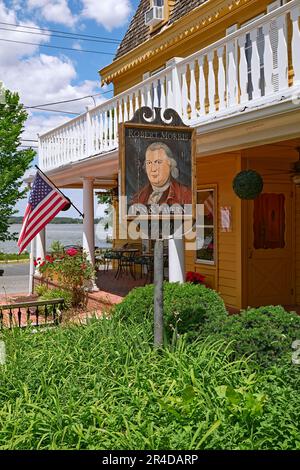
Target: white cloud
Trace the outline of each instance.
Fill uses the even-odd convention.
[[[29,46],[21,44],[6,43],[4,48],[0,41],[0,77],[6,88],[19,93],[22,103],[28,106],[35,106],[49,103],[75,99],[96,94],[101,92],[100,81],[94,80],[86,80],[79,82],[76,70],[76,63],[63,55],[55,56],[47,54],[39,53],[39,44],[49,41],[51,37],[12,32],[6,32],[4,36],[10,39],[36,42],[38,46]],[[69,120],[70,115],[57,113],[43,113],[31,110],[26,125],[24,138],[36,139],[38,133],[43,133]],[[6,8],[4,2],[0,0],[0,21],[10,23],[21,23],[30,26],[38,27],[38,24],[31,21],[25,21],[20,19],[21,12]],[[53,105],[52,109],[77,113],[84,112],[86,106],[93,107],[94,103],[92,97],[84,100]],[[30,0],[32,5],[41,6],[45,3],[44,0]],[[96,104],[100,103],[105,98],[97,97]]]
[[[47,42],[51,39],[47,36],[43,36],[19,32],[20,28],[15,28],[15,31],[8,31],[0,30],[0,38],[3,38],[14,41],[22,41],[35,43],[38,45],[30,45],[6,42],[4,41],[0,41],[0,66],[4,68],[4,66],[11,66],[15,65],[16,61],[22,57],[34,54],[38,49],[40,44]],[[15,11],[11,9],[6,8],[3,2],[0,1],[0,22],[15,24],[19,22],[17,19]],[[26,26],[32,26],[37,27],[37,25],[30,21],[22,21],[22,24]],[[4,28],[9,29],[13,29],[12,27],[3,25]]]
[[[71,61],[66,58],[60,58],[43,54],[42,55],[17,62],[14,67],[7,67],[2,71],[0,63],[0,72],[6,87],[19,93],[23,103],[28,106],[35,106],[47,103],[71,100],[94,94],[100,92],[100,87],[97,81],[86,80],[79,84],[72,84],[76,77],[76,71]],[[26,133],[35,134],[45,132],[68,120],[68,116],[64,114],[54,113],[44,115],[40,114],[31,116],[26,125]],[[92,98],[73,102],[53,105],[52,109],[77,113],[81,113],[85,111],[85,105],[93,106]]]
[[[75,42],[72,44],[72,48],[79,50],[82,50],[82,46],[81,43],[77,42]]]
[[[132,10],[132,6],[130,0],[82,0],[83,6],[83,10],[82,15],[88,18],[96,20],[98,24],[101,24],[106,30],[110,31],[114,28],[120,27],[126,24],[129,18],[130,14]]]
[[[28,0],[27,4],[28,4],[29,9],[34,10],[38,8],[40,13],[46,20],[54,23],[63,24],[70,27],[74,26],[78,18],[74,15],[69,7],[67,0],[52,0],[50,3],[49,0]]]
[[[42,54],[41,55],[29,58],[16,62],[13,66],[3,69],[1,75],[5,84],[8,88],[19,92],[22,100],[27,105],[33,106],[42,103],[72,98],[74,97],[74,88],[70,82],[76,78],[76,71],[70,59]]]
[[[26,128],[23,135],[23,139],[30,139],[37,140],[37,135],[42,134],[66,122],[67,118],[66,116],[58,115],[50,115],[46,117],[44,115],[37,113],[30,115],[27,121]]]

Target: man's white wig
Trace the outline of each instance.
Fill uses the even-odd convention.
[[[177,179],[179,175],[179,171],[177,167],[177,163],[173,156],[173,154],[170,148],[165,144],[161,142],[154,142],[156,143],[152,143],[146,150],[146,154],[148,150],[149,151],[153,151],[157,150],[162,149],[164,150],[170,162],[171,170],[171,176],[175,179]]]

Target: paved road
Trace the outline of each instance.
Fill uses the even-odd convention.
[[[29,263],[12,263],[7,264],[0,264],[0,270],[3,269],[4,271],[3,276],[0,276],[0,294],[24,293],[28,292],[29,276]]]

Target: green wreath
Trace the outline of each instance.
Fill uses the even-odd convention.
[[[256,199],[261,193],[263,189],[264,184],[263,179],[260,174],[253,170],[246,170],[241,172],[234,178],[233,183],[233,189],[235,193],[240,199],[251,200]]]

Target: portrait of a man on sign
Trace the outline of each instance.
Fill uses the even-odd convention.
[[[128,211],[138,204],[148,207],[155,205],[166,205],[170,206],[192,204],[192,133],[184,130],[178,131],[174,129],[165,131],[161,129],[148,130],[126,127],[125,132],[125,160],[123,165],[125,176],[125,194],[127,198]]]
[[[148,146],[145,155],[144,168],[148,178],[146,185],[137,192],[130,201],[130,205],[139,203],[144,205],[159,204],[166,204],[170,205],[177,204],[192,204],[192,193],[191,188],[179,182],[179,170],[177,167],[177,163],[170,148],[164,142],[156,142]]]

